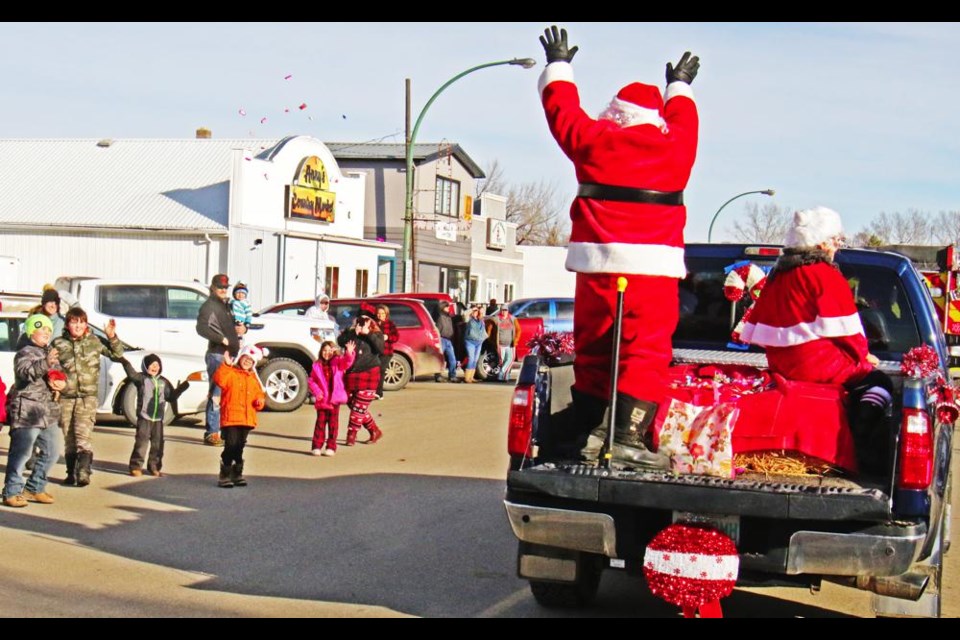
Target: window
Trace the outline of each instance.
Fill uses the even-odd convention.
[[[485,286],[486,290],[484,300],[499,299],[497,300],[502,301],[498,296],[498,284],[497,280],[488,279]]]
[[[325,274],[326,292],[329,297],[334,298],[339,297],[339,267],[335,266],[328,266],[325,270]]]
[[[574,303],[571,301],[556,301],[557,309],[557,320],[568,320],[572,321],[574,316]]]
[[[15,338],[18,334],[18,319],[11,318],[4,320],[0,320],[0,351],[9,352],[15,351],[15,346],[16,342]],[[12,388],[13,384],[11,381],[10,385]]]
[[[399,328],[420,328],[421,324],[420,320],[413,308],[404,304],[398,304],[388,303],[387,305],[390,311],[390,320]]]
[[[469,285],[467,300],[472,302],[473,301],[477,301],[481,298],[478,297],[479,289],[479,275],[471,275],[469,281]]]
[[[550,316],[550,301],[536,301],[526,305],[520,312],[523,316],[530,317],[548,319]]]
[[[503,297],[502,302],[511,302],[514,298],[514,283],[505,283],[503,289]]]
[[[158,286],[126,285],[100,286],[97,304],[97,310],[105,315],[117,317],[148,318],[165,318],[166,296],[165,288]]]
[[[369,270],[365,269],[356,269],[356,276],[355,297],[366,297],[368,293]]]
[[[167,298],[166,317],[173,319],[196,319],[199,314],[199,310],[203,303],[207,300],[207,296],[193,290],[173,287],[167,289]]]
[[[460,186],[458,182],[438,176],[436,180],[435,205],[435,212],[444,215],[454,217],[459,217],[459,208]]]

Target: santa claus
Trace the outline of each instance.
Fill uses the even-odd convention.
[[[698,132],[698,116],[690,85],[699,70],[699,59],[686,51],[676,65],[666,63],[666,89],[662,97],[658,87],[635,82],[623,87],[596,120],[583,111],[571,64],[578,47],[568,47],[566,31],[553,26],[540,37],[548,63],[538,83],[549,128],[560,146],[574,164],[579,187],[570,212],[572,227],[565,268],[577,273],[574,324],[575,353],[573,394],[575,419],[581,438],[590,432],[583,455],[595,459],[606,439],[602,416],[608,404],[617,276],[629,279],[625,295],[617,390],[613,460],[645,466],[668,467],[666,458],[649,451],[643,442],[665,397],[667,373],[672,354],[671,339],[679,317],[678,281],[685,276],[683,231],[687,215],[682,199],[696,155]]]

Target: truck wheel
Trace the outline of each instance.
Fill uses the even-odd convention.
[[[121,405],[124,417],[132,426],[136,427],[137,423],[137,390],[135,385],[127,383],[121,393],[122,393]],[[164,416],[164,426],[171,425],[175,417],[168,403]]]
[[[408,384],[412,377],[412,364],[408,361],[406,357],[395,353],[389,362],[384,377],[384,391],[394,391],[402,389]]]
[[[308,392],[307,375],[302,366],[294,360],[287,358],[275,358],[268,361],[258,372],[266,394],[266,408],[271,411],[285,412],[294,411],[302,405],[306,398]]]
[[[483,381],[484,380],[496,378],[499,373],[500,368],[499,357],[495,352],[485,351],[481,353],[476,369],[476,379]]]
[[[602,570],[599,557],[583,557],[580,575],[575,583],[563,583],[529,580],[530,589],[537,603],[547,608],[560,609],[582,608],[592,604],[595,599],[599,586]]]

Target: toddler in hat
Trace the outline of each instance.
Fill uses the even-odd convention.
[[[239,324],[249,325],[252,321],[252,307],[250,303],[247,299],[248,293],[248,288],[244,283],[239,282],[234,286],[233,293],[233,299],[231,302],[231,310],[234,316],[235,322]]]

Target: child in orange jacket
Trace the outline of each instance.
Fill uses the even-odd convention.
[[[218,486],[225,488],[236,486],[246,486],[247,482],[243,475],[243,452],[249,432],[256,427],[256,412],[264,408],[266,397],[261,383],[255,371],[255,366],[264,357],[264,351],[254,345],[248,345],[241,348],[235,361],[226,353],[223,364],[214,372],[213,383],[221,388],[220,411],[220,424],[225,444],[221,459]]]

